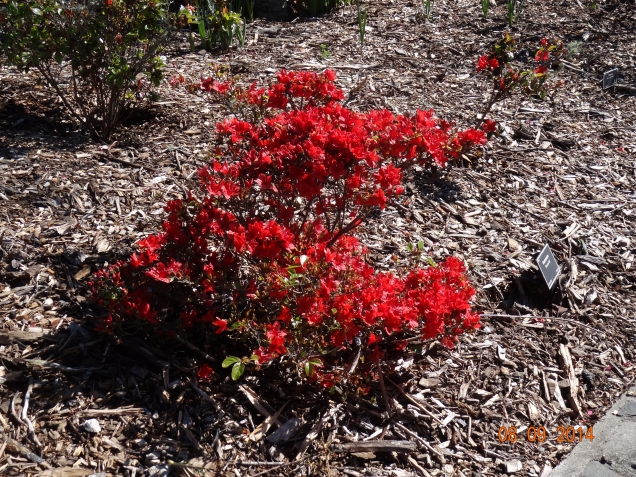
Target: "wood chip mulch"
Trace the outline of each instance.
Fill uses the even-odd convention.
[[[438,175],[416,172],[407,179],[407,194],[372,220],[363,235],[378,268],[391,268],[408,254],[408,244],[424,243],[424,253],[436,261],[451,254],[465,260],[478,293],[473,306],[483,312],[483,327],[450,350],[434,342],[420,343],[417,354],[383,369],[383,381],[367,395],[332,395],[280,377],[270,368],[233,382],[219,364],[228,353],[223,347],[207,347],[209,336],[184,339],[150,336],[139,330],[123,336],[101,336],[89,325],[98,314],[86,301],[89,274],[130,253],[138,239],[158,229],[166,202],[196,187],[196,169],[204,164],[222,108],[164,82],[160,101],[123,127],[108,144],[96,143],[77,130],[38,76],[0,67],[0,474],[9,476],[170,475],[482,476],[512,474],[546,477],[577,443],[558,439],[558,427],[588,430],[634,380],[636,315],[633,303],[636,199],[636,79],[633,31],[636,17],[633,1],[599,0],[593,10],[586,0],[547,0],[528,4],[514,31],[527,57],[543,36],[559,36],[571,50],[552,100],[512,99],[497,105],[490,116],[501,124],[502,133],[482,150]],[[479,1],[434,1],[432,20],[425,21],[417,1],[368,2],[369,18],[364,49],[359,45],[355,6],[346,6],[323,18],[277,23],[258,20],[248,26],[248,46],[225,52],[190,52],[185,34],[179,34],[166,53],[169,77],[180,72],[193,82],[223,64],[243,82],[267,82],[278,69],[335,69],[352,109],[386,108],[401,113],[427,107],[461,127],[471,126],[487,98],[487,84],[474,73],[477,58],[505,31],[506,4],[491,7],[490,19],[482,20]],[[563,270],[554,291],[547,290],[534,259],[547,242]],[[602,91],[602,73],[619,67],[619,86]],[[204,362],[216,370],[209,380],[197,379],[197,371]],[[501,442],[497,436],[514,425],[518,440]],[[528,437],[542,426],[548,439],[531,443]]]

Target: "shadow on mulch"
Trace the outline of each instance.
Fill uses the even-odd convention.
[[[28,106],[11,98],[5,102],[0,104],[0,127],[4,128],[12,132],[24,132],[34,134],[47,134],[54,137],[48,142],[58,145],[60,141],[64,142],[63,138],[78,138],[74,131],[70,131],[75,127],[70,123],[61,123],[61,120],[67,119],[65,112],[61,107],[53,107],[49,104],[53,102],[52,98],[41,103],[30,103]]]
[[[558,284],[550,291],[542,278],[540,271],[530,269],[524,271],[517,276],[504,283],[499,288],[505,290],[505,297],[500,306],[505,309],[521,308],[522,311],[535,310],[546,313],[556,306],[564,307],[568,307],[567,300],[567,296],[563,294]]]
[[[74,153],[84,149],[87,143],[91,143],[92,139],[89,135],[75,130],[75,125],[70,122],[61,122],[68,119],[62,109],[47,107],[46,102],[35,104],[31,102],[25,104],[12,98],[4,102],[0,101],[0,152],[0,156],[4,156],[10,159],[23,159],[29,154],[33,154],[40,149],[54,150]]]
[[[434,194],[435,197],[441,199],[445,202],[452,203],[458,200],[463,200],[461,188],[457,182],[445,175],[441,175],[438,171],[423,171],[414,173],[413,180],[416,188],[416,192],[421,196],[430,196]]]
[[[124,113],[124,117],[118,127],[118,129],[129,127],[142,126],[145,124],[152,123],[156,124],[156,120],[160,119],[161,112],[159,108],[151,103],[148,106],[132,109]]]
[[[96,138],[89,132],[81,129],[62,106],[55,104],[57,97],[47,89],[50,96],[40,102],[10,98],[3,102],[0,95],[0,130],[6,130],[5,134],[0,134],[0,154],[5,148],[9,153],[9,157],[19,158],[40,148],[44,148],[74,153],[84,151],[87,144],[104,143],[100,138]],[[142,141],[128,130],[137,129],[145,124],[157,124],[161,119],[161,109],[152,103],[136,108],[131,108],[122,114],[123,118],[111,136],[109,144],[116,140],[119,146],[140,146]],[[25,136],[34,142],[25,141],[25,146],[5,145],[14,136]]]

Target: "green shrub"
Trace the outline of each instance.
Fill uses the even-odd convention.
[[[189,5],[182,7],[179,13],[185,17],[189,25],[196,25],[201,41],[201,47],[207,50],[213,49],[217,44],[224,50],[230,47],[233,41],[234,37],[236,37],[240,45],[244,46],[246,20],[242,20],[240,14],[232,10],[228,7],[228,3],[224,0],[215,1],[211,0],[199,0],[196,7]],[[190,37],[191,48],[194,48],[194,40],[191,32]],[[248,10],[248,16],[252,12]]]
[[[157,86],[162,78],[163,61],[159,55],[170,31],[167,4],[152,0],[80,0],[76,2],[49,0],[10,0],[0,6],[0,53],[6,57],[6,62],[22,71],[36,68],[60,97],[64,105],[73,116],[99,137],[107,137],[123,118],[125,112],[151,88],[151,84]]]

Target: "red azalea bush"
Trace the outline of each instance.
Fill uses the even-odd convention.
[[[364,353],[371,353],[376,360],[381,354],[378,343],[389,335],[421,334],[425,338],[439,338],[449,347],[462,332],[479,327],[479,319],[468,303],[475,292],[466,279],[463,263],[451,257],[440,264],[403,272],[377,272],[366,260],[367,251],[354,234],[374,210],[380,209],[403,193],[402,172],[415,165],[440,166],[475,145],[486,143],[483,130],[456,131],[451,124],[434,117],[431,111],[418,111],[412,116],[395,115],[385,110],[357,113],[342,106],[343,92],[334,85],[335,74],[327,69],[323,74],[281,71],[272,87],[243,89],[231,83],[204,79],[197,87],[243,112],[248,121],[232,117],[217,125],[218,140],[209,165],[199,170],[200,192],[167,204],[163,232],[138,242],[139,252],[96,274],[92,283],[93,298],[110,312],[103,325],[109,329],[126,320],[136,319],[152,323],[176,323],[186,328],[212,325],[217,333],[240,339],[253,350],[252,357],[241,360],[262,364],[286,354],[300,365],[312,363],[307,374],[333,384],[335,373],[322,374],[314,367],[323,367],[325,371],[339,359],[334,352],[359,339]]]

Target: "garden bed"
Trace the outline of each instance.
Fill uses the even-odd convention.
[[[220,365],[228,350],[208,347],[209,335],[184,340],[150,337],[140,329],[132,336],[102,336],[91,329],[99,311],[86,304],[88,275],[129,254],[137,240],[158,229],[166,202],[196,187],[196,169],[205,164],[222,108],[165,82],[160,88],[161,100],[125,126],[105,145],[78,133],[35,73],[22,75],[9,68],[0,69],[0,315],[3,319],[0,335],[0,415],[5,445],[0,444],[0,470],[8,475],[30,475],[48,467],[76,468],[69,475],[181,472],[196,474],[202,468],[221,475],[495,475],[513,473],[544,476],[566,456],[574,443],[557,441],[559,427],[589,428],[633,381],[635,317],[632,302],[635,204],[636,102],[629,88],[636,83],[632,46],[634,3],[611,0],[591,8],[578,2],[549,1],[528,5],[513,33],[530,53],[542,36],[559,36],[572,50],[552,101],[510,99],[495,106],[490,116],[502,125],[504,133],[439,175],[416,172],[406,180],[408,192],[371,221],[362,236],[377,269],[391,269],[409,254],[408,244],[423,242],[424,252],[435,261],[451,254],[465,261],[478,293],[473,306],[483,312],[481,330],[463,337],[453,351],[432,342],[422,342],[414,360],[400,361],[368,395],[335,395],[282,379],[269,367],[234,382]],[[487,83],[474,73],[476,61],[505,30],[505,4],[491,8],[490,20],[482,20],[478,2],[435,2],[431,21],[424,21],[419,3],[370,3],[365,45],[360,49],[355,7],[345,7],[324,18],[280,23],[257,21],[247,26],[248,46],[223,53],[190,52],[186,35],[180,35],[167,51],[168,77],[181,73],[191,82],[213,73],[211,65],[228,66],[241,82],[267,81],[280,69],[334,69],[351,109],[386,108],[396,113],[432,108],[438,116],[472,127],[487,98]],[[563,270],[555,291],[549,293],[535,264],[536,255],[548,242]],[[40,463],[19,444],[37,450],[19,414],[29,387],[28,413],[42,448]],[[602,73],[618,66],[622,87],[601,90]],[[500,427],[517,428],[517,442],[500,442]],[[529,442],[529,428],[547,430],[545,442]],[[215,370],[208,381],[196,376],[204,362]],[[266,439],[254,431],[269,415],[268,429]],[[91,434],[84,425],[96,418],[102,431]],[[271,435],[279,423],[289,430],[286,435]],[[580,388],[575,401],[569,397],[577,379]]]

